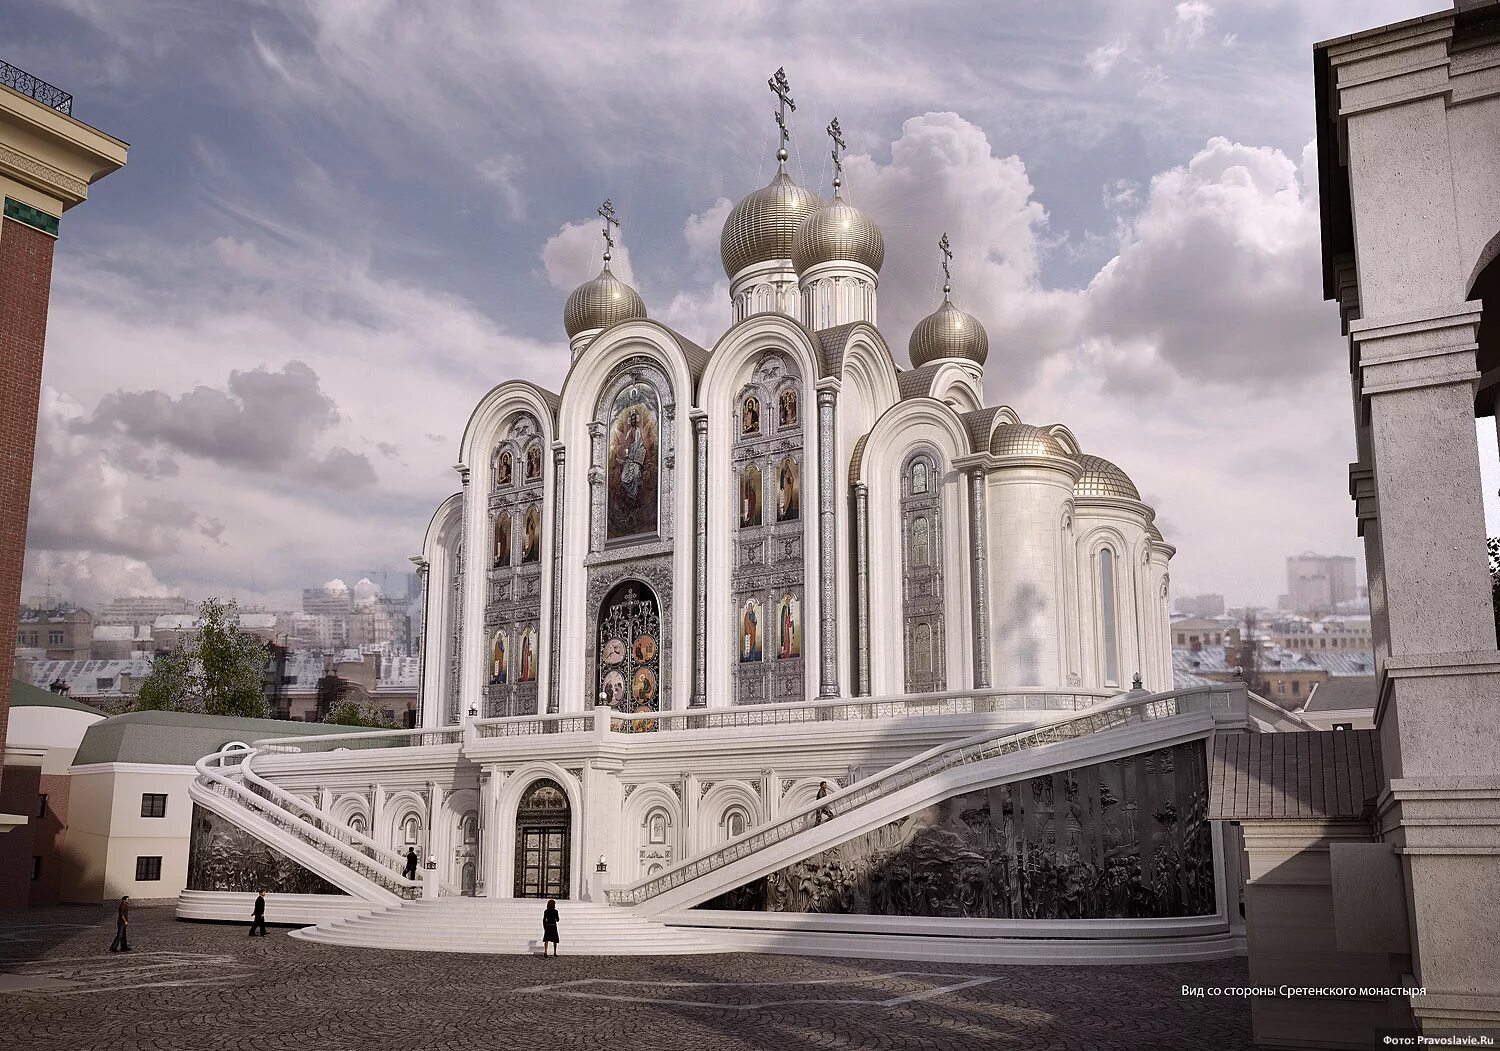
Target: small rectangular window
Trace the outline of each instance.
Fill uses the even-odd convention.
[[[61,645],[64,640],[63,632],[49,632],[49,645]]]
[[[166,794],[146,793],[142,795],[141,808],[141,816],[147,818],[164,818],[167,798]]]
[[[42,868],[42,856],[33,856],[32,860],[31,875],[31,880],[36,881],[40,879]]]
[[[135,881],[160,881],[162,856],[137,856]]]
[[[38,795],[37,811],[36,816],[39,818],[45,818],[47,815],[48,801],[48,794],[44,793]]]

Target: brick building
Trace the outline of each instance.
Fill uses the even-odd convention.
[[[0,196],[4,202],[0,223],[0,640],[14,638],[19,605],[54,247],[64,212],[86,200],[91,184],[125,164],[128,145],[71,117],[72,96],[0,61]],[[4,743],[8,724],[9,692],[0,689],[0,791],[4,783]],[[10,683],[15,662],[11,645],[0,646],[0,683]],[[0,810],[0,833],[25,822],[30,816]],[[0,879],[13,878],[7,870]]]

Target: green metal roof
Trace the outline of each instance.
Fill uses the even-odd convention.
[[[11,707],[34,706],[44,706],[79,711],[104,717],[107,713],[66,696],[54,693],[18,679],[12,679],[9,703]]]
[[[234,741],[249,743],[257,739],[357,732],[359,728],[329,724],[270,719],[237,718],[168,711],[137,711],[109,718],[88,727],[74,759],[75,765],[116,762],[191,765],[204,756],[219,751],[224,744]]]

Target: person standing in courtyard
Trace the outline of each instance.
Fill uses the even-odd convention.
[[[547,906],[543,916],[543,939],[544,957],[548,955],[547,950],[548,943],[552,945],[552,956],[556,956],[560,940],[558,926],[560,915],[556,907],[555,899],[548,899]]]
[[[265,906],[264,889],[260,889],[255,900],[251,927],[248,936],[255,936],[258,928],[261,936],[267,936],[267,931],[264,917],[265,913]]]
[[[128,895],[122,895],[118,908],[117,921],[117,932],[114,940],[109,949],[110,952],[127,952],[131,951],[128,941]]]
[[[406,857],[406,864],[403,873],[404,878],[411,880],[416,878],[419,857],[414,849],[409,847]]]

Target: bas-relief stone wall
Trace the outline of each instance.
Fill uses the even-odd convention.
[[[955,796],[721,895],[701,907],[713,909],[911,916],[1036,919],[1142,918],[1211,915],[1215,909],[1213,854],[1207,811],[1206,760],[1202,744],[1195,742]]]
[[[195,804],[193,810],[186,888],[192,890],[236,891],[288,893],[343,894],[341,890],[220,816]]]

